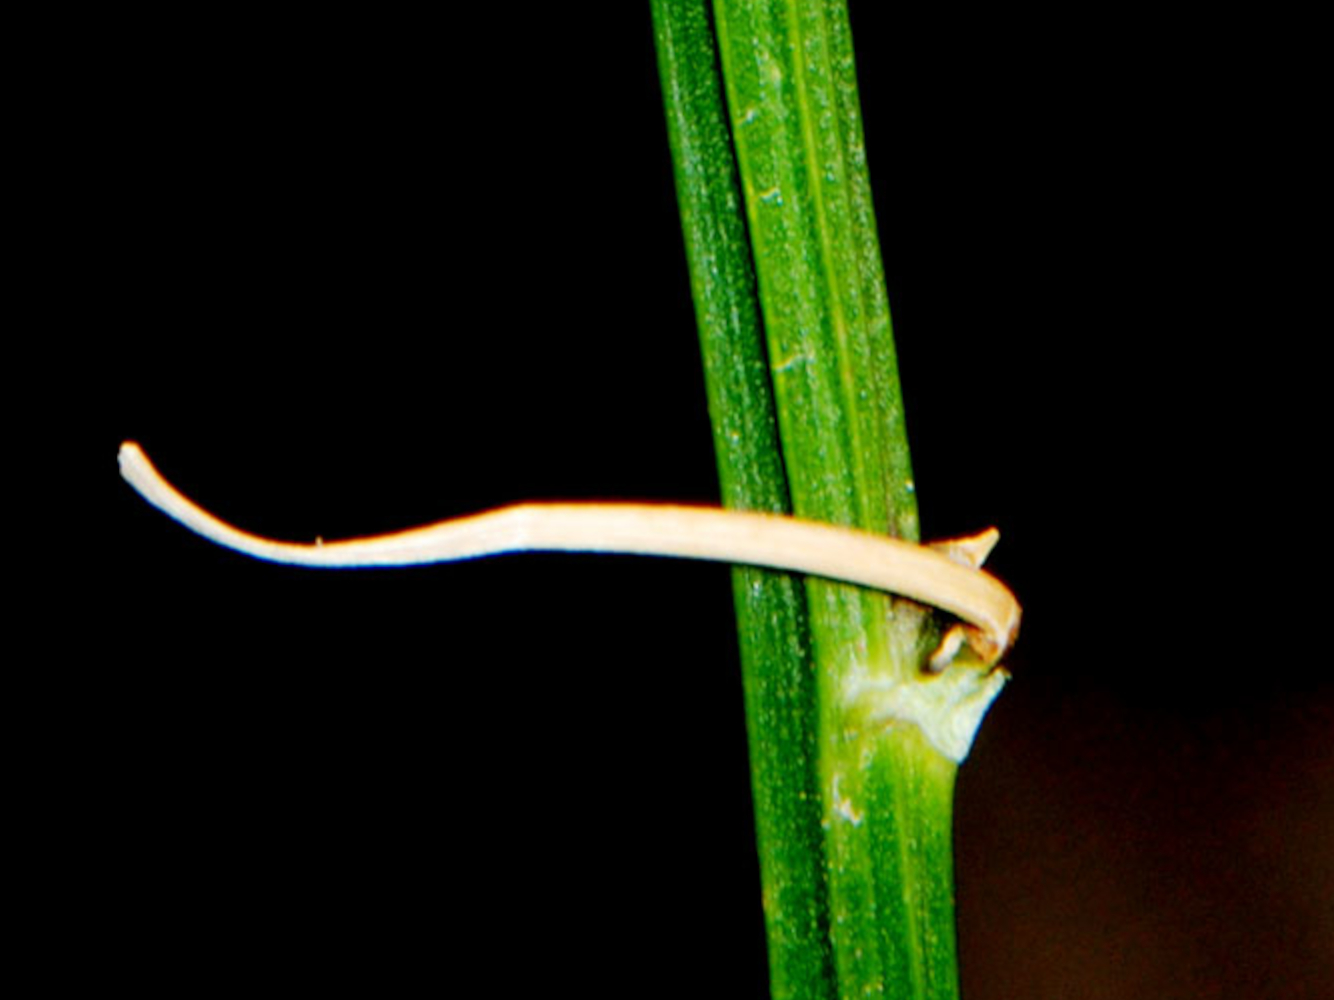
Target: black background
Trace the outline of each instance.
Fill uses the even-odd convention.
[[[727,570],[714,566],[619,558],[529,556],[406,571],[321,574],[258,564],[199,542],[142,504],[110,471],[116,444],[133,437],[190,497],[252,531],[295,539],[376,533],[521,499],[610,498],[714,502],[716,485],[646,4],[493,6],[426,20],[389,13],[214,13],[83,23],[62,136],[75,274],[68,308],[93,330],[109,534],[97,640],[115,653],[74,687],[83,727],[77,790],[80,912],[104,935],[94,965],[107,980],[182,993],[208,982],[349,985],[390,995],[405,981],[510,996],[569,983],[583,995],[765,996],[763,937]],[[1334,759],[1320,469],[1327,463],[1318,339],[1329,323],[1291,305],[1312,282],[1303,63],[1248,32],[1123,12],[1123,21],[914,14],[852,3],[867,136],[926,535],[1002,527],[994,565],[1027,606],[1011,683],[959,776],[957,877],[964,995],[968,998],[1318,997],[1334,978]]]

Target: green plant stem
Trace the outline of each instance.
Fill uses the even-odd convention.
[[[887,301],[866,171],[849,26],[843,0],[719,0],[715,7],[717,32],[762,305],[786,466],[796,514],[917,540],[917,517]],[[922,620],[881,595],[813,579],[807,586],[819,686],[821,794],[824,805],[832,939],[841,996],[957,997],[950,844],[953,765],[926,742],[917,727],[873,712],[861,692],[892,690],[919,682]]]
[[[706,0],[653,0],[655,39],[703,358],[723,505],[785,514],[791,511],[746,232],[729,131],[724,111],[711,18]],[[777,1000],[823,1000],[837,996],[830,941],[818,769],[817,702],[803,585],[791,575],[737,567],[733,579],[746,705],[748,739],[769,957],[771,995]]]
[[[917,540],[918,523],[889,313],[863,147],[846,0],[713,0],[713,28],[726,96],[720,99],[704,0],[654,0],[655,25],[683,220],[704,352],[725,503],[771,510],[790,508],[801,516]],[[938,633],[933,619],[914,606],[846,585],[806,580],[804,617],[792,585],[773,575],[739,571],[737,593],[774,997],[816,998],[878,996],[950,1000],[958,996],[951,841],[952,799],[959,745],[947,746],[913,706],[931,700],[937,721],[955,722],[966,699],[984,707],[999,685],[957,666],[939,680],[923,676],[922,663]]]

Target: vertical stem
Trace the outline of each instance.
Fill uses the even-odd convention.
[[[845,0],[715,0],[716,27],[762,307],[782,445],[796,514],[917,539],[917,517],[888,308],[866,169]],[[833,945],[840,995],[944,998],[957,996],[949,845],[954,767],[908,721],[875,714],[865,694],[918,685],[925,623],[917,612],[856,588],[811,580],[806,583],[819,699],[819,766]]]
[[[707,0],[652,0],[655,40],[702,352],[724,505],[785,514],[791,510],[751,263]],[[830,1000],[837,996],[830,939],[818,769],[817,702],[803,585],[790,575],[738,567],[733,574],[772,994],[775,1000]]]
[[[846,0],[712,0],[712,30],[707,0],[652,0],[660,65],[725,504],[813,518],[917,540],[918,523],[890,319],[865,160]],[[934,1000],[958,998],[950,828],[958,748],[946,748],[906,705],[930,700],[952,725],[965,695],[973,700],[972,726],[1001,682],[951,668],[951,682],[924,679],[920,668],[936,627],[920,609],[855,587],[740,569],[735,576],[773,997],[821,1000],[879,995]]]

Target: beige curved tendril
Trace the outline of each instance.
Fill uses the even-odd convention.
[[[520,504],[390,534],[308,545],[278,541],[256,536],[223,522],[186,498],[160,475],[137,444],[128,441],[121,446],[119,459],[122,476],[150,503],[199,534],[219,544],[264,560],[315,567],[365,567],[425,564],[528,551],[561,551],[657,555],[736,563],[798,572],[886,591],[946,610],[966,623],[961,631],[953,631],[931,662],[942,667],[965,640],[987,664],[996,662],[1013,643],[1021,611],[1013,594],[994,577],[977,568],[999,536],[993,528],[975,537],[922,546],[883,536],[790,517],[701,507],[628,503]]]

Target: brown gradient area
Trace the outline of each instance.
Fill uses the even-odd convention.
[[[957,833],[961,952],[965,995],[971,998],[1160,998],[1327,997],[1334,978],[1334,750],[1331,746],[1334,718],[1329,697],[1301,705],[1246,705],[1202,719],[1138,709],[1105,693],[1058,697],[1053,689],[1016,683],[998,705],[961,777]]]

